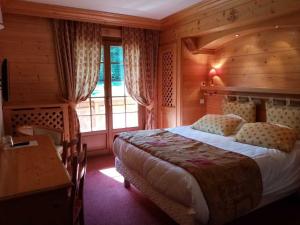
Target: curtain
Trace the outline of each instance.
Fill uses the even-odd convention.
[[[58,20],[54,20],[55,45],[56,49],[60,87],[63,99],[69,103],[69,112],[70,138],[72,139],[76,137],[79,132],[80,128],[78,117],[76,111],[76,106],[78,103],[87,99],[95,88],[98,80],[100,68],[101,42],[101,29],[100,25],[91,23],[85,23],[72,21]]]
[[[122,42],[124,50],[124,60],[125,82],[126,87],[130,96],[141,105],[145,107],[145,129],[151,129],[156,128],[157,119],[156,118],[156,105],[155,107],[156,100],[157,78],[157,65],[158,57],[159,35],[158,31],[135,28],[122,27]]]

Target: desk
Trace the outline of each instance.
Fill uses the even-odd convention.
[[[34,136],[30,137],[22,137],[21,140],[36,140],[39,146],[24,147],[11,150],[6,150],[0,149],[0,224],[11,225],[52,225],[67,224],[68,216],[68,197],[67,193],[71,184],[71,180],[65,168],[57,155],[55,147],[49,138],[45,136]]]

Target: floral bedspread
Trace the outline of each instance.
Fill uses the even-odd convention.
[[[181,167],[191,173],[195,178],[199,184],[206,200],[210,214],[209,224],[220,225],[230,221],[245,214],[257,206],[260,202],[262,194],[262,182],[260,170],[258,166],[254,160],[246,156],[225,150],[169,132],[169,131],[157,129],[157,130],[138,131],[121,133],[118,137],[146,152],[156,157]]]

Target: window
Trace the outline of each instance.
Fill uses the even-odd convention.
[[[102,47],[101,56],[100,76],[96,88],[87,100],[78,104],[77,109],[80,125],[81,132],[104,131],[111,129],[120,129],[132,127],[138,127],[139,121],[138,104],[129,96],[125,86],[123,56],[123,46],[117,45],[106,44]]]

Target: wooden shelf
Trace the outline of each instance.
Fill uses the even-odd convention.
[[[213,93],[212,92],[216,93],[219,92],[226,92],[241,93],[245,93],[264,94],[285,95],[300,95],[300,90],[290,90],[278,89],[258,88],[239,87],[225,86],[214,86],[210,87],[204,86],[206,87],[201,87],[201,91]]]

